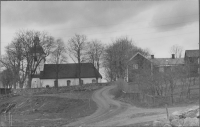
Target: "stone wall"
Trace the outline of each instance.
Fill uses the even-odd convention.
[[[71,91],[89,91],[98,89],[109,84],[105,83],[98,83],[96,84],[85,84],[81,86],[80,85],[76,86],[68,86],[56,88],[52,87],[46,88],[34,88],[26,89],[28,88],[24,89],[13,89],[12,92],[17,95],[33,95],[44,94],[48,94],[63,93]]]
[[[191,108],[184,111],[176,111],[171,114],[168,119],[160,119],[153,122],[153,127],[186,127],[193,126],[191,127],[197,126],[195,127],[199,126],[199,117],[200,119],[199,112],[199,106],[195,106]]]

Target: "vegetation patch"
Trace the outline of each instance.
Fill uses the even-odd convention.
[[[64,125],[77,120],[79,118],[87,116],[95,112],[97,108],[96,103],[91,100],[87,99],[75,99],[65,98],[53,96],[35,96],[29,97],[17,96],[19,97],[11,98],[7,99],[3,101],[1,101],[0,107],[0,111],[2,111],[0,115],[1,119],[4,123],[9,123],[8,120],[9,116],[8,115],[12,116],[12,125],[19,126],[59,126]],[[13,105],[11,104],[16,104],[8,111],[11,113],[4,113],[5,109],[10,105]]]
[[[160,114],[162,113],[153,112],[149,112],[151,113],[138,113],[134,114],[131,116],[129,117],[132,118],[140,117],[147,116],[151,116]]]
[[[167,103],[168,107],[184,106],[194,104],[199,104],[199,94],[198,83],[191,85],[189,89],[184,90],[182,84],[178,84],[173,90],[174,90],[173,94],[163,95],[151,95],[147,93],[146,93],[138,88],[136,89],[138,90],[132,89],[136,87],[130,87],[130,86],[135,84],[131,83],[133,84],[128,84],[124,81],[120,79],[114,83],[118,86],[117,87],[109,92],[113,95],[114,95],[115,99],[138,107],[149,108],[156,108],[165,106]],[[187,93],[182,93],[185,92]]]

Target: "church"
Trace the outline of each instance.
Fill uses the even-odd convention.
[[[55,87],[56,84],[58,87],[63,86],[70,86],[79,85],[79,75],[80,73],[81,80],[81,84],[83,84],[96,83],[96,82],[100,83],[102,78],[101,74],[98,71],[94,66],[92,63],[84,63],[78,64],[78,63],[58,64],[45,64],[45,59],[43,56],[43,58],[37,67],[36,70],[35,74],[33,75],[32,76],[31,88],[53,87]],[[38,44],[30,50],[30,52],[36,54],[36,57],[38,57],[38,55],[44,54],[43,48]],[[79,74],[79,64],[80,66],[80,70],[81,70]],[[39,38],[36,39],[39,40]],[[58,80],[58,81],[56,80],[57,78]]]

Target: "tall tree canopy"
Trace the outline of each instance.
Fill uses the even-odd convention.
[[[43,60],[44,59],[51,53],[54,46],[54,44],[53,37],[47,35],[47,33],[38,31],[30,30],[21,30],[17,32],[11,44],[10,43],[7,47],[6,53],[4,57],[1,61],[6,68],[11,69],[13,73],[16,77],[15,78],[15,86],[18,82],[19,83],[21,88],[22,88],[27,78],[27,87],[31,88],[32,75],[35,74],[37,66],[38,66],[42,59]],[[33,49],[36,43],[35,40],[36,36],[37,37],[39,38],[38,46],[40,46],[43,48],[43,52],[45,53],[34,53],[34,52],[30,50]],[[33,59],[35,58],[34,55],[37,55],[37,59]]]
[[[80,78],[81,70],[81,62],[84,62],[86,58],[86,49],[87,39],[85,35],[81,35],[75,34],[75,36],[70,39],[69,38],[68,45],[68,49],[70,57],[75,61],[73,62],[78,62],[79,65],[78,68],[79,66],[78,70],[79,84],[81,84],[81,76]]]
[[[102,58],[104,50],[104,47],[100,40],[93,40],[89,42],[88,42],[87,46],[88,48],[87,52],[86,55],[87,53],[87,58],[89,62],[93,63],[93,64],[96,68],[98,71],[99,71]]]
[[[103,64],[105,69],[107,78],[111,81],[115,80],[119,78],[124,78],[125,76],[128,61],[135,53],[139,52],[146,56],[150,55],[149,54],[148,51],[146,51],[140,48],[135,45],[134,44],[132,40],[127,38],[128,37],[120,37],[122,38],[118,38],[111,44],[106,47],[104,56],[104,60]]]

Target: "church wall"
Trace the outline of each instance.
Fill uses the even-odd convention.
[[[55,79],[41,79],[41,82],[39,78],[33,78],[32,83],[32,88],[36,88],[45,87],[48,85],[50,86],[48,87],[54,87],[54,83]],[[79,83],[79,79],[77,78],[73,79],[75,78],[70,78],[68,79],[59,79],[58,82],[58,86],[67,86],[67,81],[69,80],[71,81],[70,86],[78,85]],[[91,83],[92,83],[92,80],[94,79],[95,81],[95,78],[84,78],[80,78],[82,79],[84,84]],[[99,84],[101,81],[100,77],[98,80]]]

